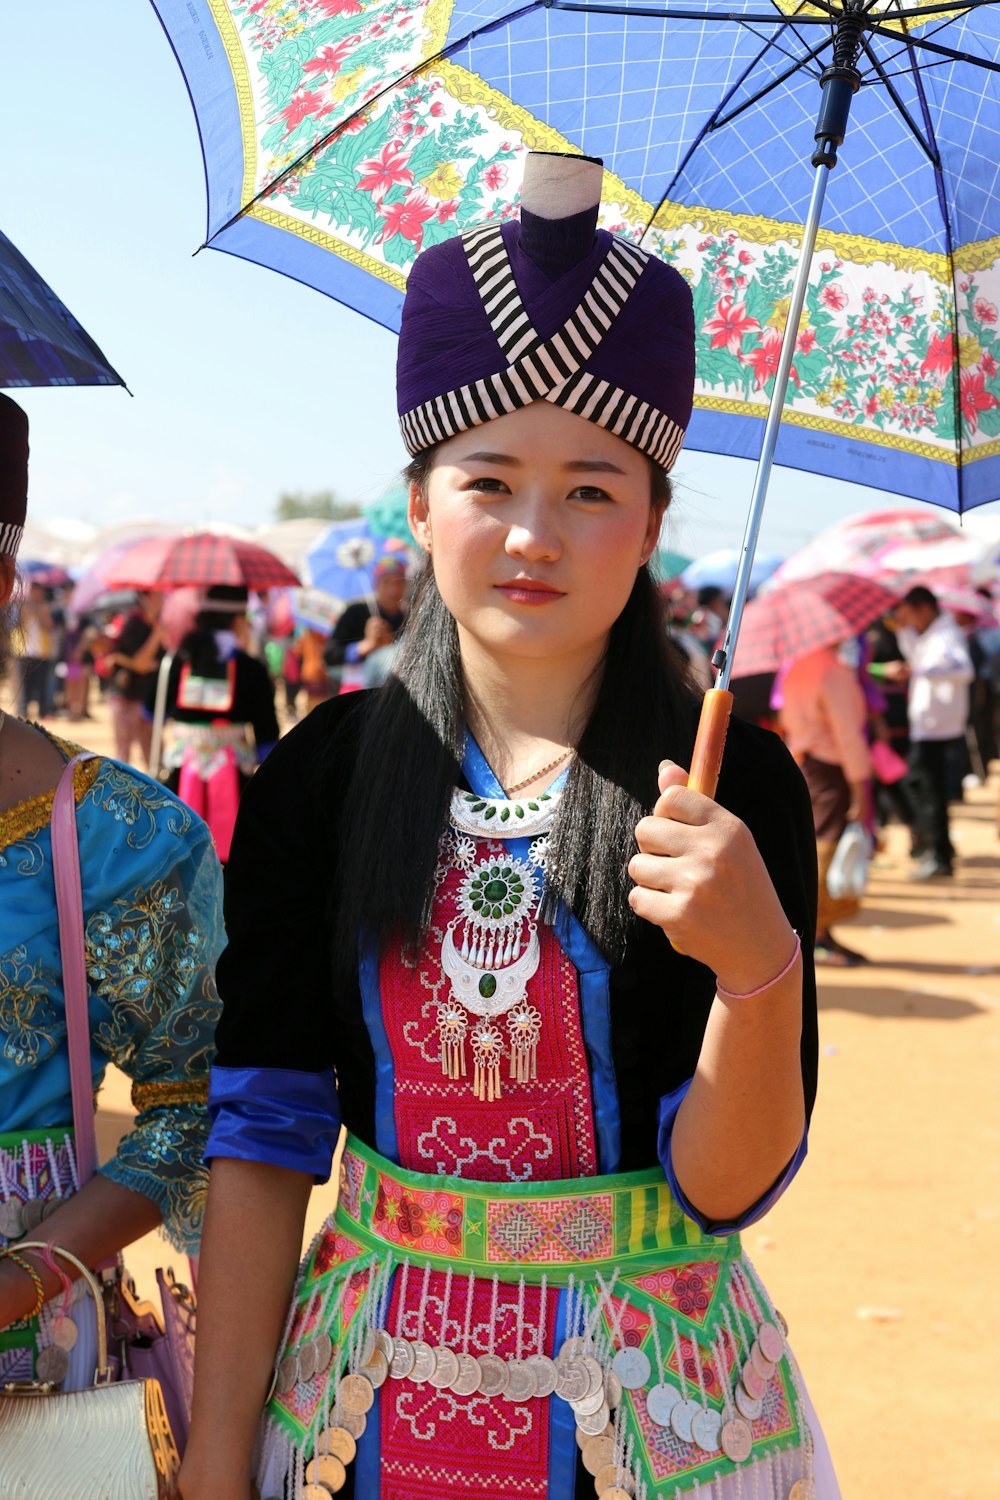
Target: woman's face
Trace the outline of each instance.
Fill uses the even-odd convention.
[[[415,536],[432,558],[437,585],[463,636],[494,656],[598,659],[612,625],[626,605],[639,568],[655,547],[663,511],[651,504],[650,469],[646,458],[619,438],[549,402],[538,402],[448,440],[437,453],[424,497],[414,486],[410,498],[410,522]]]

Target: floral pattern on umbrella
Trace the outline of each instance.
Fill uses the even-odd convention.
[[[243,164],[243,184],[235,186],[206,146],[213,200],[209,242],[287,270],[394,328],[408,271],[420,250],[478,223],[516,215],[523,159],[529,149],[592,150],[585,110],[573,139],[514,98],[523,84],[514,64],[487,69],[487,35],[503,8],[477,0],[155,0],[175,44],[210,16],[231,69]],[[821,230],[787,394],[777,461],[817,468],[960,509],[993,497],[993,474],[979,459],[1000,457],[1000,238],[990,236],[992,198],[964,187],[981,205],[978,239],[959,240],[944,254],[941,237],[924,233],[914,247],[884,237]],[[802,230],[791,214],[774,218],[730,211],[738,182],[721,208],[705,206],[668,172],[667,196],[660,201],[634,188],[608,170],[600,223],[671,261],[691,283],[699,336],[696,412],[688,433],[689,445],[744,455],[755,448],[752,425],[723,419],[766,417]],[[537,68],[543,76],[571,19],[553,9],[537,22]],[[669,42],[649,55],[656,88],[671,88]],[[992,34],[987,16],[976,44],[988,56]],[[183,64],[190,79],[197,53],[190,40]],[[281,249],[281,237],[258,238],[282,230],[299,248]],[[359,271],[382,285],[374,292]]]

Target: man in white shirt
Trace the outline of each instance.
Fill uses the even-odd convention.
[[[915,831],[923,848],[922,860],[911,873],[913,880],[951,876],[954,856],[948,825],[948,792],[949,770],[961,753],[969,711],[969,692],[974,673],[967,642],[951,615],[939,609],[936,597],[927,587],[917,586],[910,590],[894,611],[899,644],[905,661],[886,664],[886,676],[909,681],[910,769],[909,784],[915,813]]]

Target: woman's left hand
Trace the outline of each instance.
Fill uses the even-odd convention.
[[[663,762],[659,774],[659,796],[652,815],[641,820],[635,832],[640,851],[629,862],[629,873],[635,885],[628,899],[636,914],[661,928],[678,950],[715,972],[721,987],[742,995],[771,980],[785,964],[794,946],[794,935],[750,831],[740,819],[703,794],[686,788],[687,773],[673,762]]]

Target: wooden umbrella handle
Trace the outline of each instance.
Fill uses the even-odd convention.
[[[726,689],[712,688],[705,692],[691,763],[687,786],[711,798],[715,797],[735,695]]]
[[[712,688],[705,692],[691,763],[687,787],[714,799],[717,787],[734,699],[734,695],[729,690]],[[672,941],[671,945],[677,953],[684,953]]]

